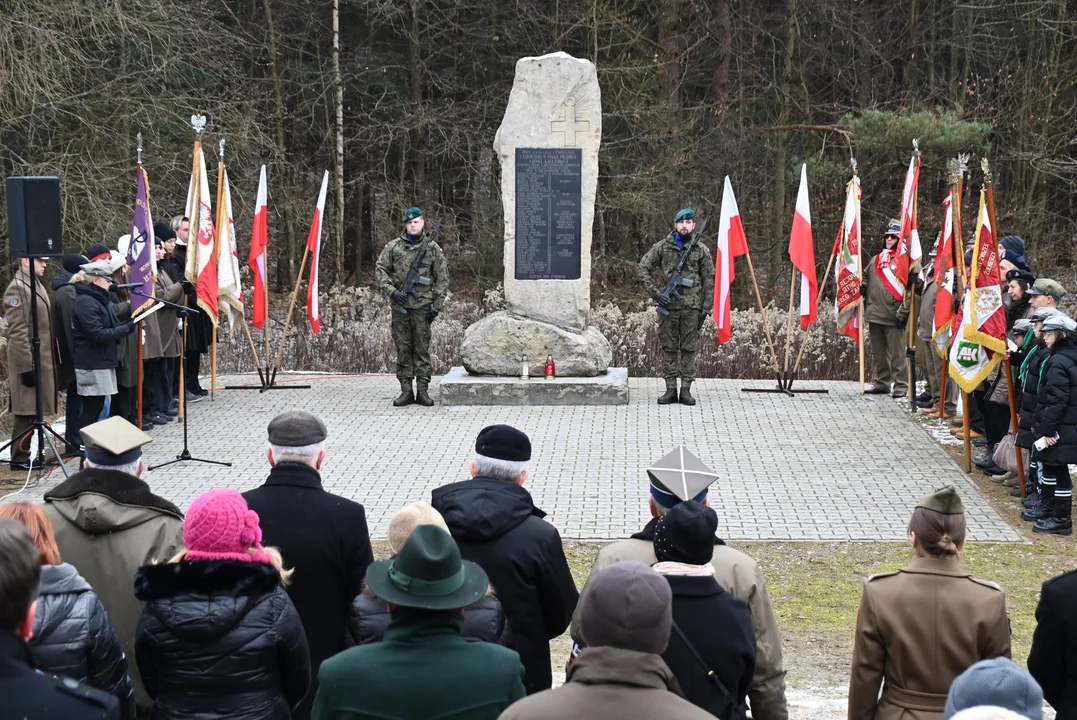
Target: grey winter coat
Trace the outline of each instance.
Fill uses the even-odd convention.
[[[125,719],[134,716],[133,685],[128,673],[128,663],[108,616],[93,590],[71,564],[43,566],[32,637],[29,646],[39,669],[50,674],[68,677],[116,696]]]

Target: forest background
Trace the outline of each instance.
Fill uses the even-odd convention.
[[[924,162],[920,185],[920,233],[929,246],[940,223],[946,161],[960,150],[990,157],[995,172],[1000,230],[1026,238],[1030,263],[1042,274],[1071,267],[1075,259],[1077,159],[1077,7],[1063,0],[574,0],[3,0],[5,20],[0,26],[0,174],[61,176],[66,248],[113,242],[130,225],[135,187],[135,137],[142,131],[156,219],[182,212],[191,166],[191,113],[210,118],[204,141],[211,166],[218,139],[225,137],[241,260],[245,262],[259,166],[268,165],[272,286],[283,294],[293,287],[323,169],[331,170],[321,286],[333,286],[341,323],[354,322],[378,250],[399,231],[400,212],[413,203],[444,221],[441,242],[449,257],[455,297],[464,304],[455,333],[493,305],[503,270],[499,168],[492,147],[520,57],[561,50],[596,63],[602,92],[603,128],[593,250],[597,322],[617,331],[626,315],[644,312],[646,297],[634,285],[634,265],[684,205],[716,218],[724,174],[733,180],[765,302],[784,308],[790,271],[786,250],[800,163],[808,164],[817,263],[822,273],[837,229],[852,154],[862,176],[866,251],[877,252],[886,220],[897,215],[913,137],[919,139]],[[613,339],[616,361],[644,372],[651,364],[616,355],[647,338]],[[976,160],[964,212],[971,219],[980,182]],[[751,313],[752,293],[737,283],[734,302]],[[5,205],[0,205],[0,260],[7,252]],[[377,370],[387,363],[373,360],[338,369]],[[438,366],[453,362],[451,338]],[[807,364],[826,370],[825,353]],[[653,333],[652,312],[639,331]],[[325,347],[310,347],[313,366]]]

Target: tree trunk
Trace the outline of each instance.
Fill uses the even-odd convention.
[[[680,87],[683,73],[679,50],[680,36],[680,13],[682,0],[660,0],[658,31],[658,53],[659,99],[660,106],[665,109],[667,126],[665,130],[672,135],[677,134],[680,117],[681,97]]]
[[[263,0],[263,8],[266,20],[271,75],[274,92],[275,139],[279,168],[288,168],[284,129],[284,111],[283,94],[277,61],[277,42],[270,0]],[[286,244],[283,263],[278,253],[277,290],[291,287],[295,277],[296,243],[295,234],[286,203],[282,203],[279,214],[285,229]],[[293,186],[288,180],[293,174],[287,170],[283,173],[286,187]]]
[[[774,173],[772,231],[767,255],[768,263],[768,277],[772,285],[774,281],[779,275],[779,263],[784,257],[780,240],[788,223],[786,215],[787,155],[787,147],[789,140],[789,133],[783,131],[777,134],[774,150]],[[779,95],[780,113],[778,121],[779,126],[788,124],[792,102],[792,81],[794,69],[793,62],[796,49],[797,37],[796,10],[798,0],[788,0],[788,19],[786,29],[785,53],[781,80],[779,86]]]
[[[340,65],[340,20],[339,16],[340,0],[333,0],[332,13],[332,58],[335,94],[335,195],[337,256],[336,261],[336,277],[342,280],[345,276],[344,205],[344,141],[343,118],[343,86]]]
[[[411,22],[409,37],[408,54],[410,117],[412,128],[409,133],[416,196],[422,192],[425,182],[425,169],[422,142],[422,131],[420,118],[422,114],[423,82],[420,55],[419,14],[421,0],[410,0]]]
[[[719,38],[718,44],[720,56],[717,68],[713,80],[712,91],[716,105],[715,112],[723,111],[728,102],[728,93],[732,53],[733,38],[732,29],[732,14],[730,0],[716,0],[715,12],[718,20]]]

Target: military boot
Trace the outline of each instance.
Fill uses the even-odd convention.
[[[414,403],[415,399],[412,388],[412,383],[410,379],[401,379],[400,381],[401,393],[394,399],[392,403],[394,407],[402,407]]]
[[[677,383],[676,379],[668,379],[665,381],[666,385],[666,391],[658,398],[657,403],[661,405],[666,405],[677,402],[678,398],[677,389]]]
[[[1072,535],[1072,521],[1071,517],[1072,503],[1072,497],[1054,498],[1054,511],[1052,516],[1038,520],[1033,527],[1033,532],[1060,535]]]
[[[428,393],[429,382],[430,382],[429,378],[421,378],[416,380],[416,393],[415,402],[420,405],[426,407],[432,407],[435,403]]]
[[[679,402],[684,405],[693,406],[696,404],[696,399],[690,394],[690,388],[693,380],[683,380],[682,378],[679,398]]]
[[[1050,485],[1044,484],[1041,489],[1039,503],[1023,511],[1021,515],[1021,519],[1027,521],[1036,521],[1053,516],[1054,510],[1054,485]]]

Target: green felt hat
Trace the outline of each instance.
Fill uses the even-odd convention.
[[[484,597],[489,586],[488,576],[478,565],[462,560],[458,546],[452,537],[442,528],[432,525],[420,525],[410,536],[394,559],[374,562],[368,567],[366,580],[373,593],[386,602],[397,606],[433,610],[450,610],[469,606]]]
[[[417,218],[418,218],[423,216],[422,210],[418,207],[414,206],[407,209],[402,217],[401,222],[406,223],[411,220]]]

